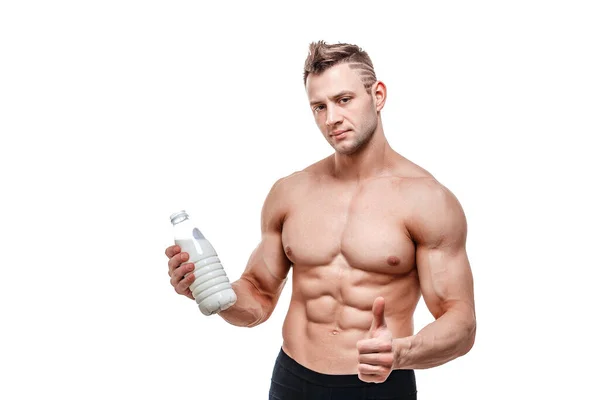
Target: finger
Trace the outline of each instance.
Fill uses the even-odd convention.
[[[380,375],[375,375],[363,374],[359,372],[358,375],[358,379],[359,379],[364,382],[371,383],[377,383],[377,379],[379,376]]]
[[[377,373],[369,373],[361,372],[361,370],[368,370],[359,365],[359,369],[358,376],[362,381],[372,383],[382,383],[386,381],[390,373],[390,371],[385,371]]]
[[[176,287],[185,277],[185,275],[193,271],[194,269],[194,264],[190,263],[185,263],[175,269],[171,275],[171,282],[172,286]]]
[[[169,258],[171,258],[182,250],[181,249],[178,245],[171,245],[173,246],[169,246],[165,251],[166,256]]]
[[[358,371],[359,373],[367,375],[386,375],[388,372],[389,370],[390,369],[382,366],[378,366],[367,364],[359,364]]]
[[[365,382],[370,383],[382,383],[386,381],[386,377],[385,376],[377,375],[373,375],[359,374],[359,379],[360,379]]]
[[[383,297],[377,297],[374,301],[372,310],[373,314],[373,319],[371,329],[372,331],[377,329],[381,327],[386,327],[384,315],[385,301]]]
[[[192,293],[190,289],[188,288],[185,293],[182,294],[189,298],[193,300],[195,300]]]
[[[376,338],[372,339],[367,339],[361,340],[357,342],[357,348],[360,356],[362,354],[383,353],[392,352],[392,342],[388,340],[384,340]]]
[[[359,380],[369,383],[379,383],[384,381],[379,375],[358,373]]]
[[[186,262],[189,258],[189,257],[188,253],[182,252],[183,253],[179,253],[171,258],[168,263],[169,269],[169,275],[172,276],[174,270],[179,267],[182,263]]]
[[[175,290],[178,294],[186,295],[187,296],[192,294],[190,288],[189,290],[190,285],[194,282],[195,278],[193,273],[191,273],[186,276],[176,285]],[[191,298],[193,299],[193,295]]]
[[[367,364],[377,366],[382,366],[387,368],[391,368],[393,366],[394,358],[392,353],[372,353],[368,354],[359,354],[358,360],[360,364]]]

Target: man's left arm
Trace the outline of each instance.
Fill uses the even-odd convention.
[[[430,183],[424,186],[409,230],[416,245],[416,260],[421,290],[423,298],[435,321],[426,326],[415,335],[407,337],[393,339],[394,368],[409,369],[422,369],[438,366],[465,354],[472,348],[475,338],[476,322],[472,273],[466,252],[467,223],[462,207],[454,195],[439,183]]]

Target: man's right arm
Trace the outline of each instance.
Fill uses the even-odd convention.
[[[261,241],[250,257],[245,270],[238,281],[232,282],[232,287],[236,293],[237,299],[236,303],[226,310],[219,312],[220,316],[232,325],[250,327],[256,326],[268,319],[274,310],[287,279],[291,264],[284,251],[282,243],[282,229],[287,209],[287,203],[284,198],[284,178],[277,181],[271,189],[264,203],[261,214]]]

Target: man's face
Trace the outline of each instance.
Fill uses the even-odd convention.
[[[356,70],[352,70],[347,64],[339,64],[318,75],[310,74],[307,79],[306,88],[312,112],[318,126],[326,139],[336,152],[343,154],[351,154],[355,152],[370,140],[378,125],[378,115],[373,95],[368,94]]]

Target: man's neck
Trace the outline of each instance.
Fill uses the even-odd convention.
[[[356,152],[347,156],[336,152],[333,156],[333,163],[334,175],[338,178],[344,180],[354,180],[359,181],[379,175],[386,170],[390,163],[389,162],[393,152],[383,133],[382,129],[378,128],[369,142]]]

